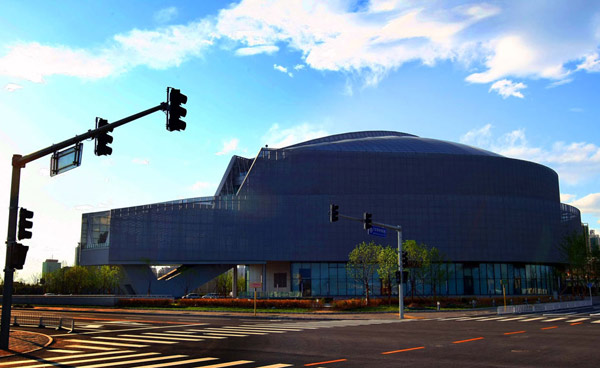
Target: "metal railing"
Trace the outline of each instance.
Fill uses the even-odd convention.
[[[65,329],[70,333],[74,332],[74,319],[71,317],[64,317],[60,315],[35,312],[13,311],[11,315],[11,324],[16,327],[21,326],[32,326],[42,328],[54,328],[57,330]]]
[[[531,304],[522,305],[506,306],[501,306],[497,307],[497,315],[507,314],[528,313],[544,312],[563,309],[574,308],[578,308],[592,306],[592,300],[575,301],[559,302],[553,303]]]

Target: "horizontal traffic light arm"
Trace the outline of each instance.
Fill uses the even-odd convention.
[[[371,221],[373,226],[377,226],[388,229],[388,230],[397,231],[402,231],[402,227],[398,225],[392,225],[381,223],[375,221]],[[362,223],[364,222],[363,217],[359,217],[361,218],[344,215],[340,213],[337,217],[341,218]]]
[[[45,148],[25,156],[14,155],[12,165],[15,167],[19,167],[23,168],[28,163],[45,156],[53,153],[90,138],[95,138],[104,133],[135,120],[158,111],[166,111],[168,106],[166,102],[162,103],[149,109],[114,122],[97,129],[91,130],[85,133],[64,141]]]

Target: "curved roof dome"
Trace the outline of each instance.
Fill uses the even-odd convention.
[[[502,156],[492,152],[458,143],[420,137],[405,133],[389,131],[362,131],[328,136],[300,143],[283,148],[289,150],[334,151],[363,152],[417,153],[427,153],[469,155],[491,156],[502,157]]]

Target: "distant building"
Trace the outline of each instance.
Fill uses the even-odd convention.
[[[595,231],[594,230],[590,230],[589,237],[590,243],[590,247],[591,251],[598,251],[600,248],[600,234],[595,233]]]
[[[61,269],[61,263],[54,259],[47,259],[47,260],[43,262],[42,269],[42,276],[43,278],[46,274],[51,273],[57,270]]]

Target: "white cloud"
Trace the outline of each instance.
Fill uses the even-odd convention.
[[[586,56],[584,61],[580,64],[577,67],[578,70],[584,70],[590,72],[600,72],[600,61],[598,53],[594,53]]]
[[[280,65],[274,64],[273,66],[275,70],[277,70],[283,73],[288,74],[289,77],[293,77],[293,75],[290,71],[289,73],[287,68]]]
[[[276,46],[272,45],[261,45],[259,46],[249,47],[245,47],[237,49],[235,53],[236,55],[241,56],[250,56],[264,53],[267,54],[271,54],[278,51],[280,49]]]
[[[178,15],[178,11],[176,7],[169,7],[160,10],[154,13],[154,18],[155,22],[163,24],[163,23],[167,23],[174,19]]]
[[[222,150],[216,153],[216,155],[224,155],[229,153],[238,149],[239,142],[239,138],[232,138],[231,140],[223,142],[223,146]]]
[[[151,162],[147,159],[135,158],[132,161],[132,163],[139,165],[149,165],[150,163]]]
[[[549,166],[558,172],[560,179],[569,184],[576,184],[600,176],[600,147],[592,143],[580,142],[567,143],[563,142],[556,142],[549,148],[535,147],[528,143],[524,129],[515,130],[497,137],[492,136],[492,127],[490,123],[483,127],[468,132],[461,137],[460,142],[487,149],[505,156],[541,163]]]
[[[0,57],[0,75],[27,80],[37,83],[43,83],[46,77],[57,75],[61,75],[87,79],[98,79],[124,72],[141,65],[156,69],[162,69],[177,66],[192,57],[199,57],[205,49],[211,46],[216,36],[212,32],[212,26],[207,20],[183,25],[178,25],[160,28],[151,31],[135,29],[123,34],[117,34],[109,44],[103,47],[88,49],[76,49],[61,45],[52,46],[44,45],[35,42],[14,44],[8,47],[8,53]]]
[[[12,83],[9,83],[5,85],[4,89],[8,91],[9,92],[13,92],[19,89],[20,89],[24,88],[20,85]]]
[[[584,111],[584,109],[579,107],[572,107],[574,108],[570,108],[569,111],[576,113],[580,113]]]
[[[560,193],[560,201],[564,203],[567,203],[573,199],[576,198],[576,195],[572,194]]]
[[[569,198],[573,200],[567,203],[576,207],[583,213],[589,214],[600,218],[600,193],[591,193],[579,199]]]
[[[278,124],[274,124],[263,137],[263,141],[272,148],[281,148],[301,142],[329,135],[329,133],[321,127],[305,123],[293,127],[282,129]]]
[[[294,69],[297,70],[301,70],[305,68],[305,65],[303,64],[298,64],[294,66]]]
[[[512,96],[513,97],[524,98],[524,97],[520,90],[524,89],[528,86],[520,82],[518,83],[505,79],[494,82],[491,86],[488,92],[495,91],[505,99]]]

